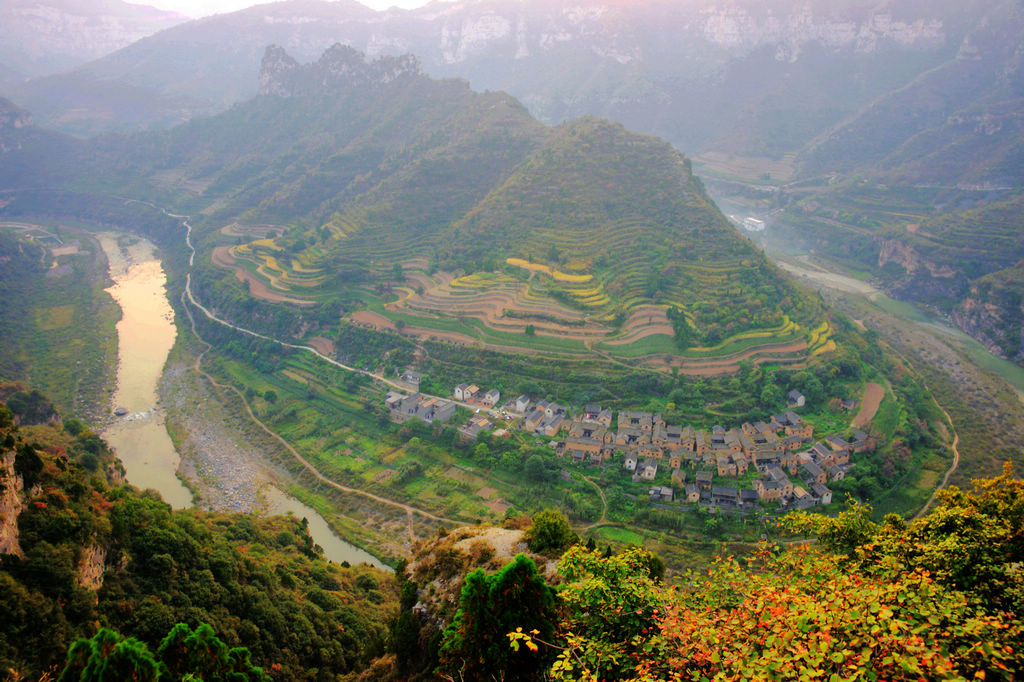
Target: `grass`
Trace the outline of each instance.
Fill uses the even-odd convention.
[[[18,297],[17,306],[24,312],[16,323],[5,329],[0,367],[6,368],[4,379],[26,381],[46,394],[64,414],[86,417],[98,421],[108,413],[109,389],[114,386],[117,363],[117,335],[115,326],[120,316],[120,308],[103,289],[107,284],[107,264],[101,248],[85,231],[63,225],[61,229],[65,240],[78,239],[84,246],[78,254],[61,256],[58,262],[68,267],[66,274],[55,276],[34,273],[8,289],[8,295]]]
[[[672,337],[664,334],[654,334],[625,345],[599,344],[597,347],[611,355],[626,358],[632,358],[655,354],[675,354],[679,352]]]
[[[604,526],[595,529],[593,533],[600,538],[623,544],[643,545],[645,536],[637,532],[620,527],[612,526]]]
[[[41,331],[49,331],[66,328],[71,326],[74,320],[75,306],[71,305],[61,305],[47,308],[37,309],[36,314],[36,324]]]
[[[888,392],[887,392],[880,405],[877,413],[873,422],[873,429],[878,431],[887,439],[891,438],[898,428],[902,410],[895,398]]]

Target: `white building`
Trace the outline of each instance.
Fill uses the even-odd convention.
[[[743,219],[743,227],[749,231],[756,232],[763,232],[766,228],[765,221],[749,216]]]

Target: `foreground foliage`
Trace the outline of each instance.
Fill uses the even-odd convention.
[[[561,589],[562,619],[555,639],[520,630],[508,633],[512,647],[546,647],[559,653],[549,675],[555,680],[629,680],[796,679],[819,680],[1015,679],[1024,669],[1021,554],[1024,550],[1024,482],[1013,478],[1008,464],[1003,476],[977,481],[973,493],[952,489],[939,494],[940,504],[928,517],[908,523],[893,516],[880,525],[870,521],[870,508],[855,506],[835,519],[797,514],[788,521],[793,528],[819,534],[819,544],[782,548],[769,544],[744,562],[722,558],[706,572],[687,574],[680,586],[665,588],[650,579],[643,557],[637,551],[606,558],[578,546],[566,553],[559,568],[567,582]]]
[[[269,682],[270,678],[259,668],[251,663],[248,649],[241,647],[229,649],[208,624],[203,623],[193,631],[188,625],[179,622],[161,642],[155,656],[145,644],[133,638],[124,639],[115,631],[103,628],[90,639],[79,639],[69,650],[68,661],[57,682],[94,682],[126,680],[143,681],[197,679],[208,681],[253,682]]]
[[[441,650],[441,669],[443,679],[456,679],[524,681],[535,680],[550,661],[549,652],[533,647],[511,650],[501,634],[513,628],[535,632],[541,638],[550,639],[554,633],[554,591],[538,573],[534,561],[519,553],[512,562],[493,575],[487,575],[481,568],[467,575],[461,594],[460,607],[453,622],[444,632]]]

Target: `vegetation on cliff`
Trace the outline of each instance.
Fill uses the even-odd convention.
[[[14,513],[4,517],[4,540],[16,540],[0,558],[0,667],[30,678],[62,667],[68,648],[77,637],[92,637],[105,625],[137,639],[155,652],[178,622],[194,629],[208,623],[226,648],[247,647],[253,664],[285,679],[335,679],[339,674],[358,669],[385,645],[387,621],[397,606],[392,579],[369,566],[345,567],[326,562],[310,537],[304,520],[173,511],[151,491],[141,492],[119,485],[119,466],[102,440],[76,420],[17,427],[9,410],[0,407],[0,458],[4,500],[15,500]]]

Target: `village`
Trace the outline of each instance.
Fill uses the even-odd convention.
[[[500,392],[462,383],[455,387],[451,400],[418,393],[420,374],[407,370],[400,378],[413,392],[409,394],[389,390],[384,402],[392,419],[399,422],[414,418],[428,423],[449,421],[459,405],[475,410],[469,420],[457,430],[463,441],[475,441],[481,432],[488,431],[495,437],[508,437],[510,428],[517,428],[546,441],[556,454],[580,465],[606,466],[611,462],[621,462],[621,467],[634,483],[651,484],[647,491],[652,504],[685,503],[723,512],[753,510],[770,504],[788,510],[831,504],[833,494],[827,483],[841,480],[850,469],[852,456],[875,449],[875,440],[861,429],[852,429],[846,438],[833,433],[814,443],[812,426],[794,411],[805,406],[806,398],[794,389],[787,397],[787,408],[766,422],[746,423],[735,429],[716,426],[710,430],[667,424],[660,413],[621,410],[616,417],[610,409],[593,404],[577,409],[523,395],[500,405]],[[843,400],[842,409],[849,409],[857,403]]]

